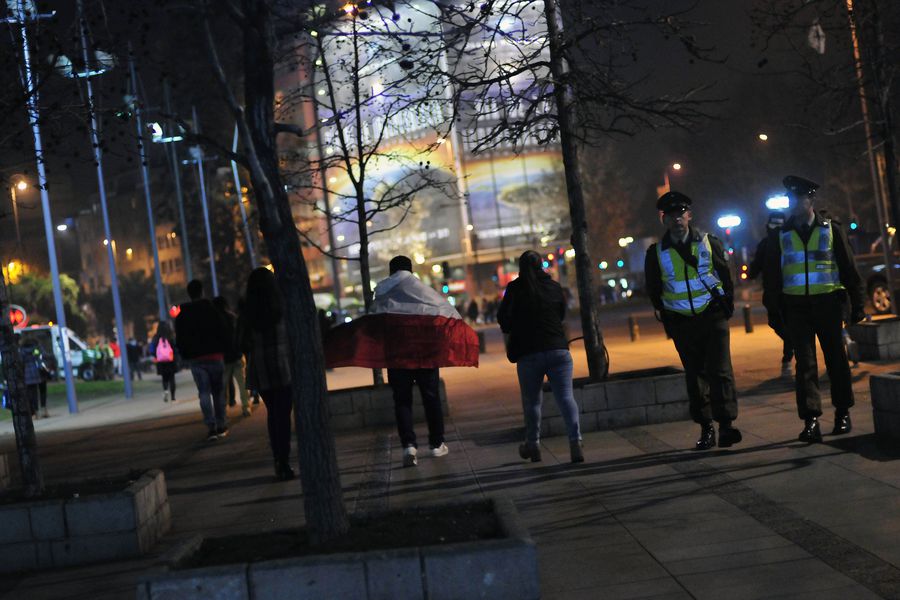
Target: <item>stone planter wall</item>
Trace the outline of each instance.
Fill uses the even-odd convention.
[[[870,375],[870,387],[875,435],[881,440],[886,441],[900,442],[900,371],[891,373],[877,374]]]
[[[608,380],[601,382],[591,382],[582,379],[574,381],[574,396],[579,409],[581,431],[586,432],[690,419],[688,398],[683,371],[670,367],[613,374]],[[566,435],[566,429],[548,382],[544,387],[541,432],[542,436]]]
[[[147,553],[158,539],[170,526],[170,512],[164,475],[161,470],[148,471],[121,493],[90,495],[62,500],[50,500],[26,501],[0,506],[0,572],[9,572],[60,567],[121,559]]]
[[[334,430],[349,430],[370,427],[395,425],[394,406],[391,387],[386,384],[381,386],[367,386],[329,391],[329,408],[331,423]],[[413,418],[416,423],[425,421],[424,411],[418,386],[413,385]],[[448,416],[449,410],[444,383],[441,379],[439,386],[443,414]]]
[[[7,489],[11,483],[11,476],[8,456],[5,454],[0,454],[0,491]]]
[[[850,336],[858,344],[860,360],[890,360],[900,358],[900,318],[897,317],[850,325],[848,329]]]
[[[197,600],[213,598],[220,600],[281,600],[285,598],[316,600],[343,598],[358,600],[440,600],[486,598],[497,600],[537,600],[540,596],[536,549],[528,534],[519,523],[514,506],[509,500],[495,500],[494,504],[505,538],[473,542],[393,550],[313,556],[176,571],[154,576],[138,585],[137,600]],[[186,554],[192,553],[200,545],[196,539],[187,543]],[[173,556],[176,563],[186,552]]]

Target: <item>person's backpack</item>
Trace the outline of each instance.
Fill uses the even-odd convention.
[[[155,354],[157,362],[172,362],[174,359],[174,351],[169,341],[164,338],[160,338],[158,341]]]

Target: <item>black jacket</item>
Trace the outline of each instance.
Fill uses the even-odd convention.
[[[796,230],[804,242],[808,241],[814,228],[826,226],[829,220],[818,212],[810,229],[805,235],[792,216],[786,222],[782,228],[773,235],[773,241],[767,244],[763,277],[766,296],[775,301],[780,300],[787,303],[808,301],[812,297],[787,295],[782,293],[783,281],[781,266],[781,253],[780,244],[776,236],[785,231]],[[841,283],[845,288],[852,312],[862,312],[865,304],[865,292],[863,282],[856,266],[852,251],[845,233],[837,221],[830,220],[832,224],[834,253]],[[845,294],[841,290],[835,294]]]
[[[733,301],[734,289],[727,254],[720,240],[713,235],[709,235],[713,266],[716,276],[722,284],[723,290],[722,305],[714,301],[704,312],[708,314],[723,313],[729,318],[733,310]],[[663,284],[662,273],[657,255],[657,244],[653,244],[648,248],[645,258],[645,277],[647,294],[655,308],[665,317],[670,316],[684,318],[691,318],[664,310],[662,299]],[[691,227],[689,231],[688,242],[698,242],[702,239],[703,233]],[[664,251],[668,249],[673,245],[669,232],[666,232],[659,243]]]
[[[533,300],[526,292],[520,279],[513,280],[507,287],[496,317],[503,332],[510,335],[507,346],[507,356],[511,362],[516,362],[519,358],[536,352],[568,348],[568,341],[563,326],[566,308],[565,296],[560,285],[546,275],[539,279],[541,293]]]
[[[181,311],[175,321],[175,337],[178,350],[183,359],[190,360],[202,356],[213,354],[225,354],[232,343],[232,333],[233,329],[229,327],[223,315],[210,300],[204,298],[181,305]]]

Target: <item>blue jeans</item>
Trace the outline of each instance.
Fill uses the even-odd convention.
[[[538,443],[540,439],[541,407],[542,403],[542,387],[545,375],[549,378],[554,397],[567,428],[569,441],[577,441],[581,439],[579,420],[579,409],[574,399],[572,378],[573,372],[573,361],[568,350],[559,349],[538,352],[520,357],[517,362],[517,370],[522,400],[527,442]]]
[[[192,375],[198,390],[199,401],[205,424],[211,429],[223,429],[226,425],[226,405],[224,389],[224,365],[222,361],[192,361],[190,367]]]

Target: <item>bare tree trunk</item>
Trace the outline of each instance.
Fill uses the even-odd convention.
[[[259,207],[260,225],[287,308],[285,316],[292,353],[293,396],[305,516],[312,543],[317,544],[341,535],[349,529],[349,522],[343,500],[334,439],[330,428],[323,352],[316,309],[298,233],[295,227],[289,201],[279,171],[274,119],[274,58],[275,38],[271,14],[266,0],[243,0],[244,32],[245,123],[250,136],[241,135],[251,164],[251,178]],[[231,99],[232,107],[239,111],[235,101]]]
[[[8,318],[9,310],[9,299],[5,281],[0,275],[0,353],[9,396],[12,405],[13,421],[17,450],[25,497],[30,498],[40,496],[43,492],[43,479],[37,451],[36,437],[31,416],[31,408],[24,381],[24,368],[13,326]]]
[[[592,265],[588,250],[588,235],[577,143],[575,133],[576,119],[570,87],[565,81],[566,71],[561,44],[561,20],[555,0],[544,0],[549,42],[551,74],[553,78],[558,122],[572,229],[571,241],[576,254],[575,259],[577,284],[584,341],[590,378],[594,380],[604,379],[608,373],[609,366],[599,322],[599,312],[596,304]]]

